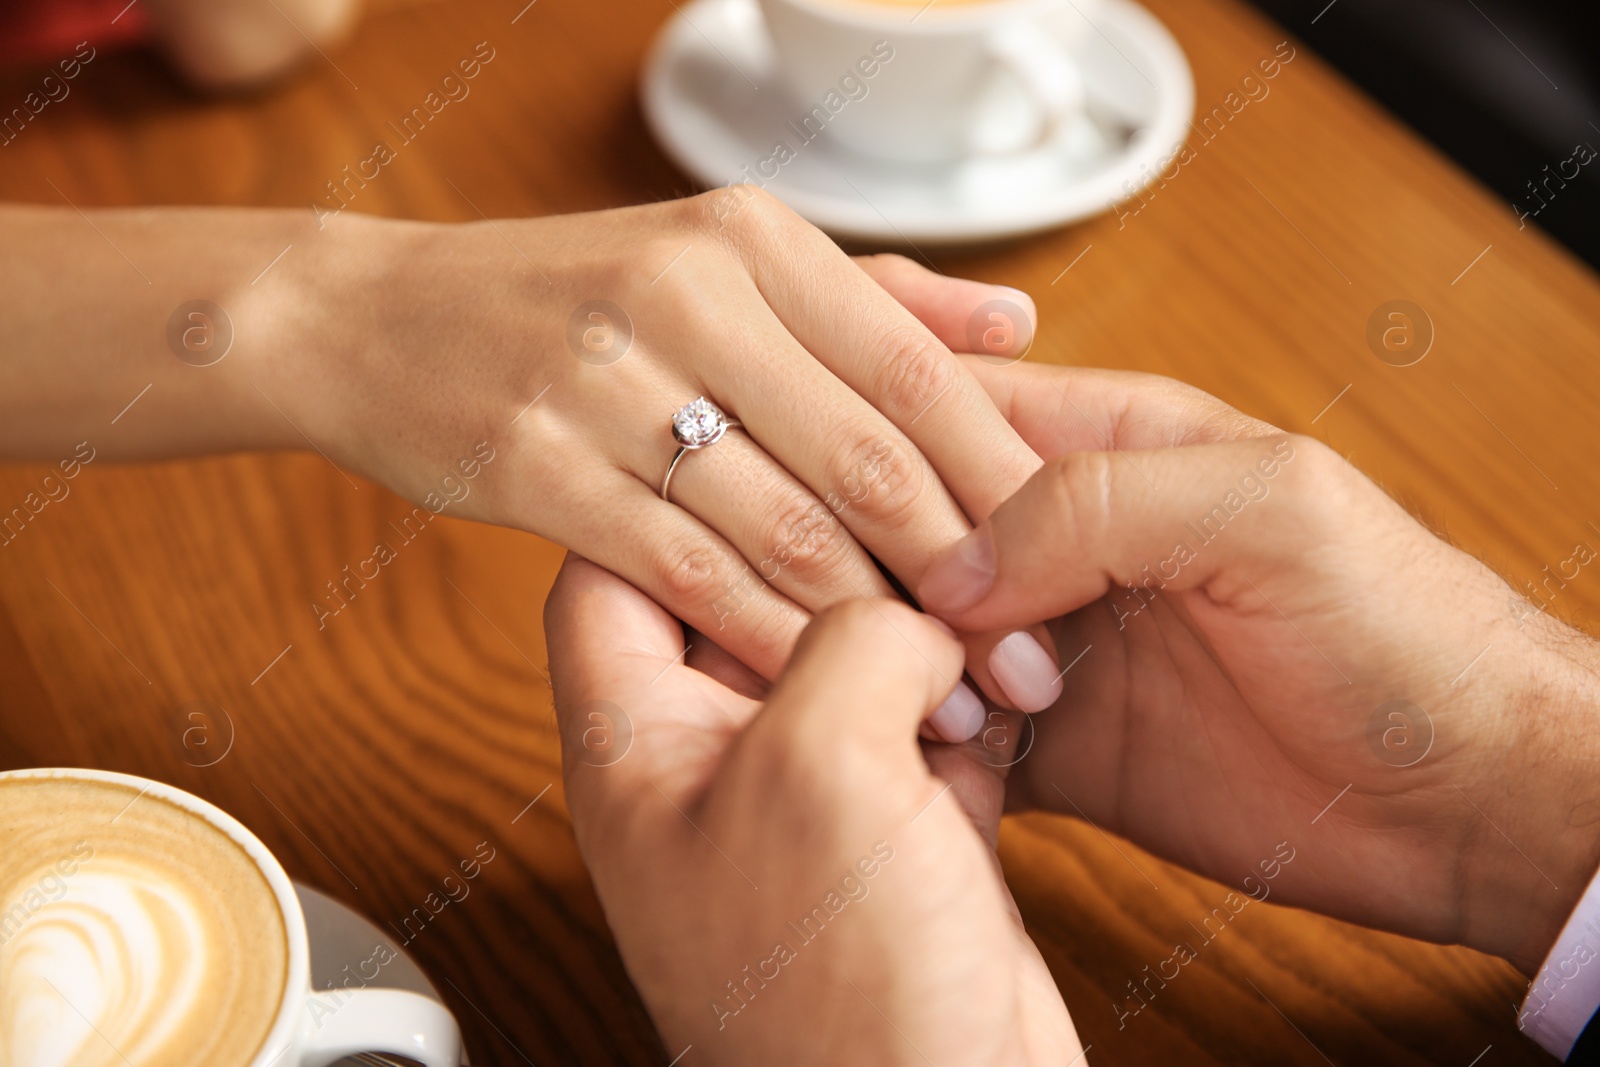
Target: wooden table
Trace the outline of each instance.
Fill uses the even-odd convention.
[[[112,768],[167,780],[217,802],[253,827],[295,875],[395,927],[482,841],[498,850],[468,898],[448,906],[409,943],[462,1021],[474,1061],[490,1065],[668,1062],[615,953],[568,829],[544,672],[540,608],[562,553],[528,535],[445,519],[322,633],[308,602],[409,506],[368,483],[355,489],[313,454],[87,470],[0,555],[0,767],[57,764]],[[1176,374],[1281,427],[1321,435],[1437,528],[1520,583],[1600,534],[1600,477],[1590,455],[1600,408],[1600,289],[1593,275],[1336,76],[1306,49],[1134,216],[1101,219],[997,249],[932,253],[940,269],[1028,288],[1043,310],[1035,357]],[[358,210],[442,221],[477,218],[454,184],[490,216],[581,211],[691,192],[647,137],[633,94],[641,55],[672,4],[542,2],[491,1],[393,5],[370,14],[355,40],[276,93],[213,103],[187,98],[148,57],[103,57],[0,158],[0,198],[59,204],[52,182],[81,206],[156,204],[302,205],[481,40],[498,50],[472,91],[363,193]],[[1071,820],[1032,816],[1007,822],[1001,852],[1021,906],[1097,1063],[1537,1063],[1543,1056],[1514,1031],[1520,980],[1508,965],[1462,949],[1427,946],[1270,906],[1250,909],[1144,1013],[1119,1030],[1111,1002],[1225,891]],[[1218,105],[1287,34],[1234,0],[1151,0],[1192,58],[1201,112]],[[1399,369],[1377,359],[1364,340],[1370,314],[1393,298],[1425,307],[1437,337],[1422,363]],[[1586,574],[1563,590],[1553,610],[1591,624],[1600,610],[1600,578]],[[8,507],[38,485],[43,467],[0,467],[0,501]],[[38,72],[0,75],[0,99],[22,98]],[[226,713],[191,720],[192,700]]]

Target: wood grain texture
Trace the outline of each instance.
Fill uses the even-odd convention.
[[[112,768],[166,780],[220,804],[260,834],[293,874],[396,927],[480,841],[498,849],[471,895],[422,928],[408,944],[462,1020],[475,1063],[665,1063],[669,1060],[624,975],[572,839],[562,799],[539,612],[561,552],[527,535],[440,518],[320,631],[309,603],[411,510],[399,499],[312,456],[233,457],[136,468],[93,463],[0,554],[0,767],[57,764]],[[1181,377],[1262,418],[1328,440],[1433,526],[1520,584],[1600,533],[1600,475],[1591,462],[1600,403],[1600,288],[1594,276],[1301,48],[1275,80],[1134,213],[978,251],[921,250],[942,270],[1028,288],[1042,308],[1035,358],[1147,370]],[[640,0],[587,5],[543,0],[511,24],[525,0],[383,6],[349,43],[274,93],[218,102],[191,99],[148,57],[103,56],[0,156],[0,198],[82,206],[158,204],[305,205],[482,40],[498,52],[473,87],[359,195],[356,211],[435,220],[574,212],[692,192],[648,139],[633,96],[640,56],[673,5]],[[1521,981],[1509,966],[1462,949],[1421,945],[1273,906],[1251,907],[1122,1028],[1111,1005],[1227,892],[1076,821],[1029,815],[1006,823],[1001,853],[1022,909],[1099,1064],[1470,1064],[1544,1062],[1514,1030]],[[1192,58],[1201,113],[1219,104],[1287,34],[1233,0],[1152,0]],[[1426,308],[1437,338],[1419,365],[1391,368],[1366,347],[1366,322],[1378,304],[1399,297]],[[220,706],[234,738],[228,756],[205,768],[182,742],[187,702]],[[1600,578],[1584,573],[1552,606],[1581,625],[1600,619]],[[40,483],[44,467],[0,467],[0,506],[8,508]],[[0,74],[0,101],[23,96],[38,72]]]

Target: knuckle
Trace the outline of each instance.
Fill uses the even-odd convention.
[[[1317,439],[1302,434],[1281,434],[1275,437],[1263,438],[1261,442],[1269,450],[1263,453],[1263,463],[1269,455],[1277,462],[1278,476],[1294,503],[1296,512],[1314,522],[1321,516],[1342,514],[1354,487],[1346,476],[1354,470],[1341,456]]]
[[[1320,440],[1304,434],[1281,432],[1264,442],[1273,448],[1282,450],[1285,458],[1292,464],[1303,459],[1312,476],[1320,480],[1325,480],[1334,476],[1334,472],[1349,469],[1346,461]]]
[[[907,329],[888,341],[887,357],[881,362],[874,384],[876,405],[898,424],[921,414],[927,406],[955,383],[956,368],[948,353],[932,337]]]
[[[743,186],[750,194],[749,205],[745,213],[754,222],[761,224],[783,224],[796,217],[790,208],[780,199],[760,186]]]
[[[766,586],[750,567],[732,563],[715,546],[695,544],[661,554],[653,562],[655,583],[666,607],[749,663],[783,663],[788,657],[800,628],[791,615],[784,612],[772,597],[763,595]]]
[[[1303,435],[1281,433],[1249,440],[1247,473],[1237,484],[1257,490],[1264,502],[1258,521],[1263,522],[1261,551],[1302,560],[1308,548],[1350,535],[1357,528],[1370,529],[1363,520],[1376,517],[1371,508],[1375,486],[1333,450],[1317,439]]]
[[[690,199],[697,225],[701,230],[730,239],[739,244],[758,242],[791,224],[795,217],[792,211],[776,197],[760,187],[747,184],[732,184]]]
[[[670,608],[685,605],[708,606],[724,595],[728,584],[722,555],[709,545],[685,545],[660,553],[653,560],[654,579],[663,596],[668,599]]]
[[[844,504],[869,523],[892,532],[904,529],[918,514],[928,472],[910,448],[889,446],[882,436],[863,433],[836,454],[830,468],[844,472],[839,479],[839,494]]]
[[[771,542],[774,546],[774,562],[780,570],[788,570],[800,584],[813,585],[820,583],[847,558],[853,539],[833,514],[821,503],[801,498],[790,504],[775,529]]]
[[[701,193],[665,202],[661,206],[675,225],[677,232],[698,233],[716,229],[721,222],[740,209],[740,205],[745,198],[741,192],[742,186],[730,185],[711,189]]]

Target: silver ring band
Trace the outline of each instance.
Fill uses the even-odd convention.
[[[672,421],[672,433],[679,446],[668,467],[661,483],[660,494],[662,500],[670,502],[669,493],[672,478],[683,456],[688,452],[708,447],[721,439],[728,430],[741,428],[742,423],[728,416],[714,404],[702,396],[685,405],[674,414]]]

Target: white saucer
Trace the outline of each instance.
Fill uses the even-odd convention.
[[[802,146],[765,187],[819,227],[838,235],[880,240],[952,242],[999,238],[1048,229],[1102,212],[1149,183],[1186,135],[1194,107],[1193,79],[1185,56],[1164,25],[1133,0],[1108,0],[1096,10],[1092,31],[1074,33],[1057,22],[1081,70],[1091,101],[1091,120],[1075,123],[1051,143],[1029,152],[932,167],[902,167],[855,154],[823,137]],[[772,155],[775,141],[799,142],[785,124],[798,112],[776,83],[771,43],[755,0],[695,0],[681,6],[654,43],[642,75],[641,94],[645,119],[671,159],[708,187],[724,186]],[[1071,6],[1059,18],[1083,20]]]
[[[380,958],[381,969],[371,983],[372,987],[406,990],[417,993],[443,1003],[443,999],[424,973],[395,939],[375,924],[337,900],[305,884],[296,882],[294,886],[304,914],[310,948],[310,975],[313,989],[342,988],[353,974],[360,974],[362,964],[372,959],[378,945],[389,950]],[[362,1067],[360,1061],[348,1058],[337,1061],[332,1067]],[[467,1065],[466,1052],[463,1048],[461,1064]],[[359,987],[359,979],[350,988]]]

